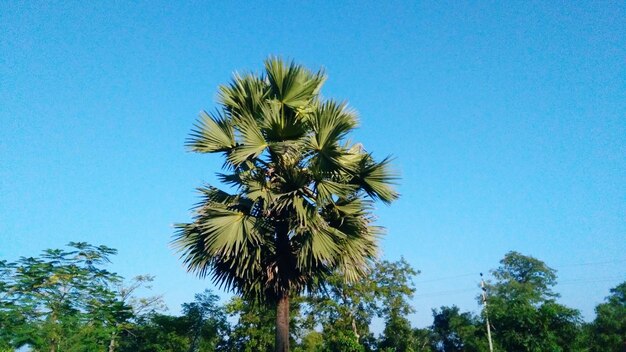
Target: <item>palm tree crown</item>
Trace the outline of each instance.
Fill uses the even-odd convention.
[[[318,288],[332,271],[340,271],[349,281],[361,277],[376,254],[380,228],[373,225],[372,204],[375,199],[388,203],[399,197],[391,185],[396,176],[389,168],[389,157],[378,162],[359,144],[345,139],[358,123],[356,113],[345,104],[321,97],[319,92],[326,78],[322,71],[314,73],[295,63],[287,64],[277,58],[266,59],[264,74],[235,75],[230,85],[220,87],[219,100],[220,108],[212,113],[202,113],[187,143],[192,151],[204,153],[221,153],[224,157],[223,173],[218,173],[219,179],[232,190],[232,194],[211,186],[198,188],[204,197],[195,209],[192,222],[178,225],[174,241],[188,269],[203,277],[210,274],[214,282],[245,297],[264,302],[276,302],[283,297]]]

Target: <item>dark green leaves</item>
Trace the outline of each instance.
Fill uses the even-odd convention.
[[[265,66],[273,97],[282,103],[292,108],[304,107],[311,102],[318,92],[325,80],[322,70],[313,75],[308,69],[293,62],[287,66],[280,58],[271,58],[265,61]]]
[[[319,92],[325,78],[322,72],[314,73],[302,66],[271,57],[265,63],[263,75],[235,75],[231,84],[220,87],[218,112],[213,116],[204,113],[192,134],[189,145],[195,152],[224,152],[226,173],[218,175],[220,181],[234,188],[234,196],[210,187],[201,189],[204,197],[196,209],[192,222],[179,225],[174,243],[181,252],[183,260],[188,269],[202,276],[210,275],[216,283],[253,299],[269,301],[288,292],[297,294],[318,287],[330,272],[341,271],[346,280],[353,281],[363,276],[368,263],[375,257],[380,229],[373,224],[372,208],[365,198],[376,199],[389,203],[398,197],[391,184],[397,176],[390,171],[388,158],[378,163],[359,145],[346,140],[358,123],[357,114],[345,104],[323,99]]]
[[[375,199],[379,199],[386,203],[390,203],[399,197],[398,193],[389,185],[393,182],[398,179],[397,174],[390,170],[390,158],[386,158],[379,162],[375,162],[369,154],[362,157],[356,176],[353,182],[357,184],[371,197]]]
[[[214,152],[227,151],[235,147],[234,129],[230,121],[221,116],[217,115],[212,116],[205,112],[201,112],[200,118],[187,143],[188,147],[192,150],[197,152],[208,153]]]

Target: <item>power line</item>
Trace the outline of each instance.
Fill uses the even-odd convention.
[[[605,265],[610,264],[625,263],[626,259],[620,259],[618,260],[603,261],[597,262],[577,263],[575,263],[560,265],[557,267],[563,267],[584,266]]]
[[[579,279],[575,279],[567,280],[560,282],[557,283],[557,285],[565,285],[594,283],[605,282],[610,282],[618,280],[625,280],[624,276],[615,276],[615,277],[593,278]]]
[[[425,280],[421,280],[417,279],[416,282],[419,283],[425,283],[441,281],[447,280],[460,278],[463,277],[475,276],[477,273],[465,273],[467,274],[462,274],[450,276],[443,277],[432,279]]]
[[[434,292],[430,292],[419,294],[412,296],[415,298],[425,298],[438,296],[442,296],[458,294],[472,291],[476,291],[476,287],[471,287],[473,288],[468,288],[453,290]]]
[[[591,262],[573,263],[555,266],[560,268],[564,267],[587,266],[605,265],[622,263],[626,263],[626,259],[618,259],[612,260],[595,262]],[[435,278],[431,279],[424,280],[420,280],[419,277],[415,280],[416,284],[425,283],[444,281],[466,277],[474,276],[479,274],[477,271],[472,273],[466,273]]]

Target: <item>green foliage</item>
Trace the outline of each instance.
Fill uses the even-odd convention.
[[[123,320],[129,317],[121,313],[127,308],[116,303],[116,295],[113,287],[122,280],[118,275],[101,268],[116,251],[105,246],[93,246],[83,242],[73,242],[69,244],[70,250],[46,250],[38,257],[22,257],[15,263],[2,262],[2,317],[3,332],[8,330],[7,345],[16,348],[27,345],[35,349],[62,350],[76,350],[77,340],[79,335],[94,346],[105,346],[112,326],[118,319]]]
[[[611,294],[607,299],[607,302],[598,305],[595,310],[596,314],[596,318],[590,326],[590,336],[589,340],[591,351],[621,352],[626,350],[626,282],[624,282],[610,290]]]
[[[414,343],[411,348],[416,352],[432,352],[433,350],[431,347],[433,338],[433,334],[429,328],[421,329],[417,328],[413,330],[413,337]]]
[[[323,72],[312,72],[300,65],[288,64],[276,58],[266,60],[264,74],[235,75],[231,84],[220,87],[219,109],[214,113],[203,113],[187,144],[191,150],[203,153],[219,153],[223,155],[225,174],[217,174],[223,183],[236,191],[232,195],[211,186],[199,188],[204,198],[197,207],[192,222],[179,225],[174,243],[182,252],[182,257],[188,268],[202,276],[211,275],[215,282],[251,300],[275,303],[278,299],[317,289],[332,272],[340,272],[345,279],[353,281],[364,275],[369,262],[375,257],[380,229],[372,225],[372,200],[379,199],[388,204],[398,197],[390,184],[396,177],[389,169],[389,159],[377,162],[360,145],[349,142],[346,137],[357,125],[357,115],[343,103],[323,99],[319,93],[325,78]]]
[[[385,327],[379,343],[379,348],[409,352],[414,351],[413,347],[416,343],[411,325],[407,316],[415,311],[408,301],[413,296],[415,289],[412,280],[419,272],[413,269],[406,260],[402,259],[396,262],[383,261],[376,266],[373,271],[373,280],[377,286],[377,295],[378,299],[382,304],[380,311],[381,315],[385,320]]]
[[[153,313],[137,321],[137,326],[130,332],[124,333],[121,339],[119,349],[122,352],[147,352],[151,351],[158,352],[185,352],[189,351],[191,344],[190,336],[191,326],[189,319],[185,317],[177,317],[155,313]]]
[[[28,345],[33,351],[190,352],[273,351],[275,339],[275,309],[237,296],[221,306],[217,296],[208,290],[195,296],[194,301],[182,305],[182,316],[172,316],[158,313],[163,307],[161,296],[139,297],[135,293],[142,288],[148,288],[154,278],[145,274],[127,281],[103,268],[115,250],[73,242],[68,250],[48,250],[38,257],[21,258],[15,262],[0,261],[0,351],[12,351]],[[383,352],[488,351],[484,311],[482,316],[460,311],[456,306],[433,309],[433,325],[426,329],[413,329],[407,317],[414,310],[408,302],[415,289],[411,279],[418,274],[404,259],[396,262],[378,261],[370,268],[367,276],[355,282],[346,282],[339,273],[329,276],[323,290],[313,291],[306,297],[293,297],[290,301],[291,344],[296,352],[375,351]],[[556,281],[556,273],[538,259],[511,252],[503,260],[500,267],[493,271],[496,280],[487,284],[489,317],[496,351],[597,351],[622,352],[626,338],[626,282],[614,287],[605,302],[597,306],[595,321],[582,325],[578,311],[559,304],[552,289]],[[373,317],[383,318],[386,327],[378,338],[369,330]]]
[[[431,328],[432,334],[430,343],[433,350],[449,352],[458,351],[465,351],[469,352],[476,351],[483,351],[487,350],[487,342],[485,334],[483,334],[483,326],[477,317],[468,312],[460,313],[459,308],[455,306],[449,307],[442,306],[439,310],[433,308],[433,324]]]
[[[230,327],[228,323],[225,308],[217,303],[219,298],[208,289],[202,293],[196,294],[193,302],[182,304],[183,315],[178,317],[155,313],[153,312],[139,319],[132,330],[127,331],[122,337],[120,345],[120,351],[126,351],[147,352],[151,351],[168,352],[229,351],[226,338],[230,333]]]
[[[238,297],[233,297],[225,307],[227,314],[238,319],[232,328],[228,343],[231,350],[235,351],[252,352],[257,351],[261,352],[266,351],[272,351],[274,347],[274,339],[275,329],[274,325],[276,312],[263,305],[256,304]]]
[[[35,350],[66,351],[91,351],[106,350],[114,352],[119,333],[132,328],[132,321],[144,311],[153,309],[161,303],[160,297],[144,298],[140,299],[133,296],[133,291],[151,281],[152,277],[140,276],[132,281],[130,286],[126,286],[121,277],[103,268],[117,251],[105,246],[95,246],[82,242],[70,242],[69,250],[53,249],[45,250],[39,257],[22,257],[16,263],[0,262],[0,348],[19,348],[26,345]]]
[[[300,344],[293,350],[296,352],[321,352],[323,348],[324,338],[323,334],[319,332],[314,330],[310,330],[303,336]]]
[[[559,296],[551,291],[556,282],[556,272],[540,260],[514,252],[509,252],[501,262],[501,266],[492,272],[497,282],[487,285],[489,319],[494,328],[493,336],[496,343],[502,349],[506,351],[570,351],[575,348],[576,336],[581,332],[581,320],[579,311],[558,304],[554,299]]]
[[[543,302],[554,297],[559,297],[551,289],[556,283],[556,271],[548,266],[543,262],[531,256],[526,256],[514,251],[510,251],[500,262],[502,266],[492,271],[493,277],[497,280],[497,284],[490,287],[491,293],[503,298],[511,300],[522,299],[532,304]]]
[[[406,316],[414,311],[408,302],[414,291],[412,280],[417,273],[403,258],[398,262],[382,261],[377,262],[370,268],[368,276],[354,282],[346,282],[341,275],[336,274],[328,278],[325,290],[317,291],[307,299],[309,307],[308,316],[308,326],[312,328],[319,324],[322,328],[322,334],[325,350],[332,350],[341,346],[354,342],[361,346],[366,351],[372,351],[380,347],[404,350],[414,343],[413,331]],[[386,325],[381,341],[377,341],[369,329],[373,317],[383,317]]]

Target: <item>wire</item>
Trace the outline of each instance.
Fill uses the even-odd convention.
[[[602,282],[606,282],[620,280],[625,280],[624,276],[616,276],[612,277],[607,277],[593,278],[575,279],[565,280],[557,283],[557,285],[583,284],[590,283]]]
[[[462,277],[476,276],[479,274],[477,273],[469,273],[465,274],[462,274],[451,276],[442,277],[434,279],[422,280],[417,279],[416,282],[417,283],[424,283],[441,281],[459,278]]]
[[[614,260],[597,262],[577,263],[576,263],[561,265],[558,267],[564,267],[583,266],[603,265],[612,264],[622,263],[626,262],[626,259],[623,259],[619,260]]]
[[[419,277],[415,280],[416,284],[422,283],[426,283],[442,281],[455,279],[464,277],[477,276],[480,274],[477,271],[472,273],[467,273],[455,275],[441,277],[437,278],[424,280],[420,280]],[[585,266],[604,265],[621,263],[625,263],[626,259],[618,259],[614,260],[595,262],[571,263],[569,264],[559,265],[556,267],[566,267]]]
[[[469,288],[461,289],[444,291],[434,292],[430,292],[419,294],[414,295],[413,297],[416,298],[420,298],[433,297],[438,296],[451,295],[468,292],[471,291],[477,291],[477,287],[471,287],[473,288]]]

